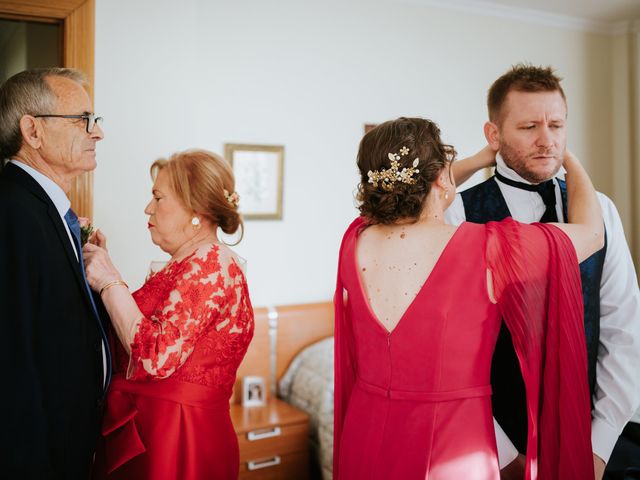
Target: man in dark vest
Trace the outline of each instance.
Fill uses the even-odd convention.
[[[555,177],[561,167],[563,155],[566,149],[567,103],[560,81],[552,69],[518,64],[495,81],[488,92],[489,121],[485,124],[484,132],[490,146],[498,151],[495,175],[488,180],[459,194],[446,214],[449,223],[458,224],[466,220],[477,223],[500,220],[509,216],[521,222],[563,222],[567,219],[565,182]],[[583,286],[588,374],[592,397],[592,443],[596,479],[602,479],[606,462],[611,458],[610,469],[623,471],[634,466],[628,463],[619,468],[613,465],[617,454],[612,452],[620,434],[629,439],[624,448],[636,448],[632,457],[640,464],[640,445],[637,441],[639,425],[629,421],[639,404],[640,376],[640,295],[635,272],[618,212],[609,198],[599,193],[605,221],[606,237],[605,247],[580,265]],[[524,385],[508,331],[503,325],[496,347],[492,370],[493,405],[500,462],[503,478],[521,478],[527,426]],[[615,480],[626,478],[622,476],[607,476]]]

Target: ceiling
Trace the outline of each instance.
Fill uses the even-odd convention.
[[[580,18],[598,22],[615,23],[640,19],[640,0],[493,0],[489,1],[477,0],[468,0],[464,3],[493,4],[504,6],[521,8],[543,12]],[[457,3],[456,0],[450,0],[450,3]]]
[[[450,9],[476,14],[506,18],[528,22],[579,29],[602,33],[616,34],[640,29],[640,0],[390,0],[396,2]]]

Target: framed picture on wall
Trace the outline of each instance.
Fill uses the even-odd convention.
[[[239,210],[245,219],[282,219],[283,181],[284,146],[253,145],[241,144],[225,144],[225,156],[233,168],[236,182],[236,191],[240,197],[239,204]]]

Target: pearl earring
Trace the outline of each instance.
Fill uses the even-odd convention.
[[[198,227],[200,224],[200,219],[196,216],[195,216],[191,219],[191,223],[194,227]]]
[[[449,196],[449,191],[447,190],[449,189],[445,190],[445,194],[444,196],[445,200],[448,200]]]

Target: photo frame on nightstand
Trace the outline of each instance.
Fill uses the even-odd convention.
[[[243,387],[242,404],[244,407],[261,406],[265,405],[266,401],[266,396],[265,381],[263,377],[257,376],[247,376],[243,378]]]

